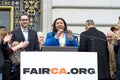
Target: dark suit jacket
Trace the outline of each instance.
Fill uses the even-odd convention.
[[[80,38],[80,44],[81,48],[80,46],[80,51],[95,52],[97,52],[98,56],[98,78],[101,79],[109,79],[109,55],[107,45],[107,40],[105,35],[103,35],[105,34],[95,28],[90,28],[90,29],[81,33]],[[89,56],[89,53],[88,54]]]
[[[39,49],[39,45],[38,41],[37,32],[31,29],[28,29],[28,37],[29,45],[24,49],[27,51],[38,51]],[[21,28],[17,28],[19,29],[13,31],[12,34],[12,42],[15,41],[22,42],[20,41],[25,41],[24,35],[23,34]]]
[[[0,71],[1,73],[2,69],[4,63],[4,60],[2,48],[2,43],[0,41]]]
[[[4,42],[0,41],[0,73],[2,71],[4,63],[4,60],[8,59],[8,56],[13,53],[13,50],[10,48],[9,47],[7,44],[8,43],[4,44],[2,43]]]

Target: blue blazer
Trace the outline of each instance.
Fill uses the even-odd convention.
[[[54,37],[52,32],[48,32],[50,33],[47,33],[45,44],[45,46],[59,46],[60,44],[59,45],[59,40],[55,38],[55,35]],[[72,37],[73,35],[73,40],[71,42],[68,36],[67,37],[67,33],[65,33],[65,41],[66,39],[65,43],[66,41],[66,46],[78,46],[78,42],[77,42],[75,37],[74,36],[73,34]],[[56,33],[55,32],[55,34],[56,34]]]

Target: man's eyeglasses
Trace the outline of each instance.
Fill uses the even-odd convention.
[[[21,21],[28,21],[28,19],[21,19]]]

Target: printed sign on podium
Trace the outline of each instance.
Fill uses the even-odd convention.
[[[98,80],[98,76],[97,63],[97,53],[95,52],[21,52],[21,69],[20,73],[21,77],[21,80]]]

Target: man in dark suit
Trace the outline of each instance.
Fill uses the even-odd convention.
[[[38,41],[37,32],[31,29],[30,30],[28,26],[29,24],[29,20],[28,15],[22,14],[24,15],[21,15],[19,19],[20,27],[18,29],[13,31],[12,34],[12,42],[15,41],[21,42],[24,41],[28,41],[29,43],[27,47],[26,46],[25,51],[39,51],[39,45]],[[17,74],[17,76],[15,80],[20,80],[20,66],[18,66],[16,67],[17,71],[15,74]]]
[[[104,33],[100,31],[95,28],[95,25],[93,20],[87,20],[86,22],[85,29],[86,27],[86,31],[82,32],[80,36],[80,51],[93,52],[97,52],[98,56],[98,80],[109,80],[109,75],[110,77],[109,72],[109,55],[107,45],[107,41],[106,37]],[[89,52],[88,55],[90,55]]]
[[[39,49],[38,39],[37,36],[37,32],[31,29],[30,30],[28,26],[29,22],[29,19],[27,15],[23,14],[24,15],[21,15],[19,19],[20,26],[16,31],[15,29],[12,33],[12,41],[18,41],[19,42],[24,41],[28,41],[29,43],[29,45],[24,49],[27,51],[38,51]]]

